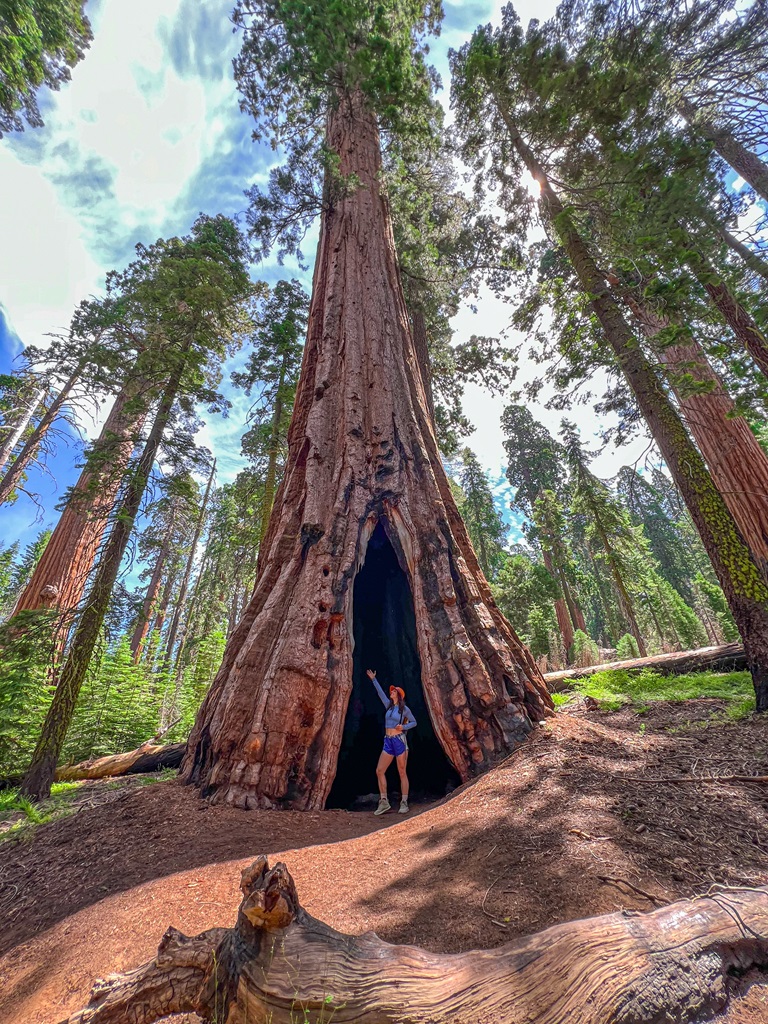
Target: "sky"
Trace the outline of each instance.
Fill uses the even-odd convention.
[[[0,217],[5,239],[0,248],[0,373],[28,344],[45,345],[48,334],[65,331],[80,299],[101,293],[106,272],[130,262],[136,244],[187,232],[198,213],[244,215],[244,189],[265,179],[275,155],[252,142],[250,118],[239,110],[231,63],[240,43],[229,22],[230,0],[92,0],[86,5],[95,38],[83,61],[73,69],[72,80],[58,92],[40,92],[38,101],[46,126],[0,138]],[[42,527],[56,523],[55,505],[77,476],[78,443],[66,427],[46,469],[32,470],[28,486],[41,496],[38,504],[23,495],[0,512],[1,542],[28,541]],[[488,473],[501,507],[507,511],[512,490],[505,480],[500,416],[508,398],[492,398],[479,387],[468,387],[464,409],[476,429],[467,441]],[[442,35],[432,43],[432,58],[447,87],[447,49],[461,45],[479,23],[499,22],[501,0],[446,1]],[[217,455],[219,484],[233,478],[243,464],[238,448],[250,400],[239,394],[228,394],[234,405],[227,419],[209,417],[199,439]],[[503,336],[512,307],[483,293],[474,311],[466,306],[454,320],[456,342],[474,335]],[[649,441],[642,438],[617,451],[607,447],[592,465],[598,476],[611,477],[621,466],[643,460]],[[553,14],[555,0],[522,0],[516,6],[523,22]],[[598,425],[591,410],[582,406],[571,413],[590,447],[596,447]],[[282,269],[274,262],[256,267],[255,275],[272,282],[281,276],[302,276],[309,288],[310,273],[299,274],[288,260]],[[531,412],[556,434],[561,414],[531,404]],[[79,417],[85,436],[92,436],[105,413]],[[534,371],[522,362],[519,380]]]

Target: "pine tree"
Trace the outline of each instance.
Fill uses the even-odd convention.
[[[494,580],[503,561],[507,530],[497,509],[487,477],[471,449],[463,448],[460,457],[459,481],[463,496],[459,510],[466,525],[475,551],[484,574],[489,581]]]

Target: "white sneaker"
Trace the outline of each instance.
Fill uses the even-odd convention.
[[[401,800],[401,801],[398,813],[403,814],[407,814],[409,811],[408,801],[405,799]]]
[[[387,798],[381,798],[377,808],[374,812],[375,815],[380,815],[385,813],[390,810],[391,810],[391,806]]]

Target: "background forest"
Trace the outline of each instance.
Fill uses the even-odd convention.
[[[566,0],[551,19],[524,25],[511,4],[473,33],[447,4],[443,33],[452,41],[441,94],[428,74],[419,110],[394,109],[384,141],[385,177],[406,301],[441,452],[474,548],[499,606],[545,671],[737,641],[748,601],[765,609],[768,592],[768,434],[765,417],[768,364],[766,107],[768,26],[761,3],[615,4]],[[317,116],[310,106],[277,133],[271,161],[258,176],[241,175],[236,209],[209,208],[182,231],[155,240],[137,232],[132,260],[116,260],[101,289],[76,305],[68,328],[24,348],[0,379],[0,501],[10,526],[0,552],[0,776],[19,778],[37,746],[72,761],[130,749],[153,736],[185,739],[257,578],[259,551],[281,478],[309,311],[309,257],[325,195],[317,188],[317,160],[333,182]],[[92,32],[74,2],[51,40],[40,36],[36,55],[4,55],[0,127],[9,137],[45,131],[32,86],[59,84],[86,53]],[[250,39],[233,63],[243,111],[270,110],[254,74],[264,58]],[[476,438],[500,429],[503,479],[478,457]],[[699,497],[682,494],[681,477],[699,472],[689,452],[703,456]],[[720,523],[708,486],[736,523],[739,544]],[[670,410],[679,414],[680,432],[664,429]],[[72,484],[54,494],[44,475]],[[237,5],[233,22],[243,25],[247,5]]]

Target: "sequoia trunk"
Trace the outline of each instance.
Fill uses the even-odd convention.
[[[57,608],[66,627],[80,602],[111,512],[117,497],[134,446],[137,433],[141,428],[145,414],[136,412],[130,402],[128,393],[123,391],[117,397],[97,441],[68,501],[30,580],[17,602],[13,613],[44,608]]]
[[[628,325],[591,253],[531,149],[522,138],[511,116],[506,95],[498,83],[489,82],[517,153],[541,188],[543,205],[571,262],[584,292],[590,296],[590,304],[689,511],[713,566],[743,640],[755,691],[757,710],[768,711],[768,587],[726,504],[716,488],[701,455],[693,443],[662,385]]]
[[[574,637],[574,626],[569,608],[563,596],[555,599],[554,604],[557,621],[565,652],[566,664],[568,660]],[[545,567],[554,580],[562,583],[561,577],[555,568],[552,556],[549,550],[542,548],[542,554]]]
[[[329,115],[326,143],[339,160],[338,173],[357,184],[330,199],[323,213],[306,345],[289,436],[287,465],[261,552],[257,583],[249,605],[228,644],[223,663],[192,730],[181,774],[214,800],[242,807],[322,808],[334,779],[352,685],[352,590],[373,531],[381,521],[411,588],[423,691],[434,733],[463,780],[524,740],[534,722],[549,713],[552,704],[534,660],[497,609],[477,561],[444,474],[431,423],[397,267],[389,211],[380,186],[381,155],[377,124],[359,91],[341,96]]]
[[[658,348],[659,359],[671,370],[671,384],[676,393],[684,418],[708,466],[715,483],[764,575],[768,579],[768,458],[744,418],[737,415],[735,406],[700,346],[693,339],[689,343]],[[668,325],[666,320],[653,312],[629,293],[622,293],[625,300],[648,337],[652,339]],[[680,394],[679,378],[684,374],[690,374],[696,381],[710,385],[712,389],[705,393]]]

